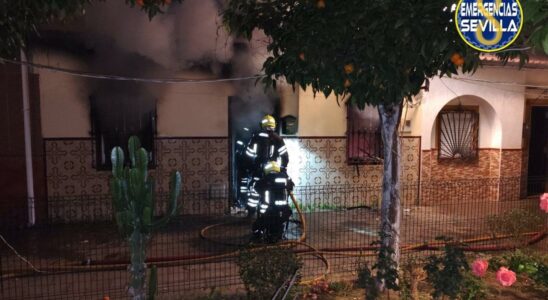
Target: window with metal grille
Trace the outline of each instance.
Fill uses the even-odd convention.
[[[367,106],[363,109],[359,109],[354,103],[347,106],[347,164],[352,165],[378,164],[382,163],[383,155],[383,151],[382,140],[380,132],[380,119],[376,108],[372,106]]]
[[[446,108],[439,113],[438,118],[438,134],[437,138],[438,144],[438,159],[443,160],[451,160],[472,161],[478,158],[479,113],[477,107],[464,107],[460,106],[455,108]]]
[[[129,137],[133,135],[137,136],[140,140],[142,147],[146,149],[149,154],[149,167],[154,168],[154,158],[155,152],[154,141],[156,133],[156,101],[152,99],[145,101],[135,97],[119,95],[105,97],[98,94],[90,97],[90,111],[93,159],[93,165],[98,170],[111,170],[111,164],[110,154],[113,147],[120,146],[126,151]]]

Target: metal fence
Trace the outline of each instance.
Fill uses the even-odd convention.
[[[32,228],[1,227],[0,256],[0,299],[100,299],[106,294],[112,299],[124,299],[126,295],[128,252],[125,242],[119,238],[111,218],[110,195],[95,195],[66,198],[50,198],[48,202],[48,218]],[[240,284],[237,267],[229,254],[248,245],[252,220],[242,215],[231,215],[226,191],[184,191],[180,199],[192,214],[178,216],[165,228],[156,233],[148,250],[149,263],[159,266],[159,292],[161,296],[185,299],[185,293],[189,290]],[[403,183],[401,187],[402,209],[401,241],[405,245],[412,245],[434,240],[438,236],[442,235],[462,240],[476,240],[474,246],[506,244],[507,240],[476,239],[492,233],[487,219],[511,210],[522,209],[544,218],[538,207],[538,197],[522,198],[520,178]],[[300,204],[307,224],[306,243],[324,253],[331,266],[331,275],[353,275],[359,258],[348,256],[349,253],[372,253],[365,250],[378,238],[379,222],[380,186],[351,186],[314,186],[296,187],[294,193]],[[294,249],[303,256],[304,263],[303,276],[308,277],[324,274],[325,264],[310,254],[309,247],[302,245]],[[297,239],[303,232],[296,221],[289,228],[288,239]],[[165,208],[165,196],[159,194],[158,209],[159,215]],[[542,187],[546,180],[527,182]],[[541,246],[548,246],[543,239]]]

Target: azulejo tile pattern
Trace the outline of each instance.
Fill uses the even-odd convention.
[[[102,212],[106,219],[110,214],[110,206],[108,182],[110,171],[98,171],[93,166],[93,152],[91,139],[50,139],[45,141],[47,190],[50,206],[50,218],[62,219],[68,216],[72,219],[84,220],[90,211]],[[169,186],[169,175],[176,170],[182,171],[184,195],[188,190],[199,191],[207,191],[213,187],[217,190],[226,190],[228,179],[228,144],[226,138],[198,138],[188,139],[171,138],[167,139],[157,139],[155,143],[156,151],[156,165],[149,175],[155,178],[157,194],[161,195],[167,193]],[[205,209],[210,212],[223,213],[226,206],[218,203],[226,200],[213,197],[209,197],[209,193],[202,193],[206,200],[197,199],[193,198],[183,202],[183,213],[199,213]],[[94,201],[88,201],[91,195],[95,195]],[[72,199],[70,204],[64,199]],[[208,200],[212,203],[202,203]]]
[[[377,203],[380,199],[383,170],[383,165],[375,165],[349,166],[346,162],[346,138],[290,138],[285,140],[290,157],[288,172],[297,186],[357,186],[372,188],[362,200],[366,203],[352,203],[356,205]],[[402,184],[409,188],[402,194],[404,202],[408,203],[417,198],[418,186],[410,184],[419,181],[420,149],[420,138],[412,137],[401,138],[401,172]]]
[[[377,165],[349,166],[346,162],[346,139],[343,137],[339,138],[290,138],[285,140],[290,157],[288,172],[297,186],[338,185],[364,185],[373,187],[381,185],[383,168],[382,165]],[[406,137],[401,139],[402,158],[401,162],[402,180],[407,182],[418,181],[419,177],[420,143],[420,139],[413,137]]]
[[[223,213],[228,207],[229,155],[227,138],[160,138],[155,141],[156,161],[155,168],[151,170],[150,175],[155,178],[157,194],[164,195],[169,189],[169,175],[176,170],[181,171],[183,179],[183,213],[198,214]],[[47,139],[45,143],[48,198],[50,203],[50,218],[68,218],[80,220],[95,219],[100,215],[110,218],[110,205],[108,183],[110,171],[97,171],[93,166],[93,157],[92,141],[88,139]],[[382,165],[350,166],[346,165],[346,141],[345,137],[335,138],[317,137],[319,138],[295,138],[285,139],[290,156],[289,171],[297,186],[328,186],[357,185],[379,189],[370,198],[376,201],[380,198],[380,188],[382,180]],[[402,138],[402,182],[419,181],[420,138]],[[68,201],[75,205],[67,205]]]
[[[445,161],[441,163],[437,158],[437,149],[422,151],[422,182],[428,182],[439,183],[444,181],[456,183],[454,189],[448,189],[444,194],[456,194],[460,195],[458,201],[478,201],[480,196],[482,199],[499,200],[519,199],[519,191],[520,193],[518,178],[522,171],[522,151],[519,149],[480,149],[477,161],[469,163]],[[421,194],[422,203],[427,204],[433,204],[452,201],[450,197],[433,195],[434,189],[430,187],[425,188],[423,183]],[[473,184],[480,178],[486,185]]]

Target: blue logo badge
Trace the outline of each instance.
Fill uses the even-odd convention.
[[[485,52],[493,52],[501,50],[512,44],[517,38],[521,31],[523,23],[523,12],[519,0],[461,0],[457,6],[455,13],[455,21],[457,30],[462,38],[468,45],[477,50]]]

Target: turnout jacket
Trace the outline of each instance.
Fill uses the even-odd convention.
[[[253,192],[251,193],[250,202],[258,203],[260,213],[265,213],[270,208],[275,208],[288,207],[289,203],[288,201],[289,193],[293,190],[294,184],[290,177],[284,172],[277,173],[272,173],[265,176],[255,183]]]
[[[256,173],[261,173],[264,165],[270,161],[278,161],[283,171],[286,169],[289,161],[289,158],[286,146],[282,138],[273,131],[263,130],[253,135],[245,152],[246,156],[250,159]]]

